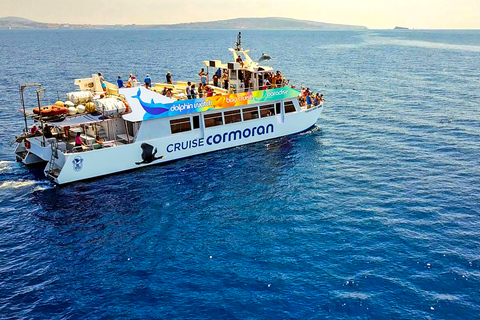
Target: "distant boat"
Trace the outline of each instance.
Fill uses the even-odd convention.
[[[12,30],[11,26],[9,26],[9,30]]]
[[[408,29],[410,28],[397,26],[393,29],[396,30],[410,30]]]

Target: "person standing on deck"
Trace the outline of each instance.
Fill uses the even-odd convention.
[[[151,85],[152,79],[151,79],[149,74],[147,74],[144,80],[145,87],[147,88],[147,89],[151,87]]]
[[[186,92],[187,98],[188,99],[192,99],[191,90],[191,82],[187,82]]]
[[[169,70],[166,75],[166,78],[167,84],[173,84],[172,77],[171,78],[171,73]]]
[[[102,72],[101,74],[99,71],[98,76],[100,80],[103,91],[107,91],[105,82],[105,78],[103,77]]]
[[[207,76],[204,70],[204,68],[202,68],[198,75],[199,75],[201,79],[201,83],[204,85],[208,84],[207,83]]]
[[[228,90],[229,88],[228,89],[229,84],[229,80],[227,72],[224,72],[223,76],[222,77],[222,82],[224,85],[224,89]]]

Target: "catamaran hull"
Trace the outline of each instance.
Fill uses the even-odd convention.
[[[58,175],[54,176],[45,169],[46,177],[59,185],[134,169],[151,165],[163,163],[210,152],[267,140],[298,133],[304,131],[314,125],[323,110],[323,104],[304,111],[290,114],[283,114],[259,119],[207,128],[201,128],[156,139],[140,141],[130,144],[115,147],[105,148],[78,153],[63,154],[56,161]]]

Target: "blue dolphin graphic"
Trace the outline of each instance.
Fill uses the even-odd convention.
[[[169,112],[169,107],[166,107],[166,105],[161,103],[154,103],[153,97],[150,103],[142,101],[140,97],[141,93],[140,87],[137,92],[137,95],[132,96],[132,98],[134,98],[138,99],[140,104],[146,112],[152,115],[159,115],[165,112]]]

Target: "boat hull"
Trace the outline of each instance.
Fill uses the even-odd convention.
[[[65,184],[81,180],[88,179],[156,164],[164,163],[192,156],[290,135],[304,131],[314,125],[323,110],[323,105],[291,114],[281,114],[269,117],[214,127],[196,129],[191,131],[179,133],[156,139],[140,141],[130,144],[78,153],[64,154],[61,158],[61,169],[55,177],[48,173],[48,165],[45,170],[46,176],[57,184]]]

